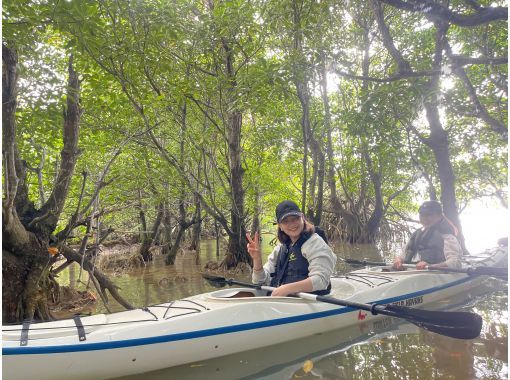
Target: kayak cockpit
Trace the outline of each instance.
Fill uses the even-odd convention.
[[[262,299],[281,302],[282,300],[291,302],[296,301],[303,302],[303,299],[290,297],[271,297],[271,294],[267,290],[263,290],[250,288],[230,288],[226,289],[218,290],[211,293],[207,294],[207,298],[211,300],[232,301],[252,301]],[[352,296],[359,288],[358,284],[354,284],[346,278],[331,278],[332,286],[332,294],[338,297],[346,298]]]
[[[248,299],[258,297],[264,297],[268,296],[268,292],[266,290],[262,290],[250,288],[227,288],[229,289],[224,289],[213,292],[207,295],[209,299],[220,300],[231,300]]]

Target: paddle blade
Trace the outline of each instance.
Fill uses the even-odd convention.
[[[483,320],[478,314],[467,312],[448,312],[414,309],[393,305],[386,305],[384,309],[385,313],[390,313],[397,317],[403,318],[416,325],[429,331],[454,338],[461,339],[474,339],[478,337],[481,331]]]
[[[209,274],[207,274],[203,273],[202,276],[209,284],[217,288],[221,288],[225,287],[228,283],[228,282],[224,277],[216,276]]]

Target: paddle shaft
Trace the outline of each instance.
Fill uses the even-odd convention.
[[[431,271],[436,271],[452,273],[464,273],[470,275],[484,275],[504,278],[508,277],[508,268],[492,267],[474,267],[463,269],[459,268],[441,267],[434,267],[428,266],[424,268]],[[390,264],[383,262],[362,261],[358,260],[350,259],[344,259],[345,263],[372,266],[390,266]],[[415,263],[409,264],[403,264],[403,266],[410,269],[415,268]]]
[[[508,268],[492,267],[474,267],[463,269],[459,268],[441,267],[436,267],[426,266],[425,269],[431,271],[438,271],[450,273],[462,273],[467,274],[473,276],[483,275],[499,277],[508,277]],[[411,264],[403,264],[404,267],[409,268],[415,268],[415,265]]]
[[[391,306],[396,307],[392,305],[370,304],[362,303],[339,299],[328,296],[315,295],[310,293],[299,292],[290,295],[303,299],[323,302],[336,305],[369,311],[374,315],[380,314],[405,319],[416,324],[415,316],[411,316],[401,315],[394,310],[391,310]],[[243,282],[231,279],[224,279],[228,285],[239,285],[243,286],[271,292],[275,289],[274,287],[255,284]],[[416,310],[398,305],[399,312],[414,312]],[[432,311],[427,311],[430,313],[435,313]],[[445,312],[436,312],[440,314]]]
[[[347,258],[348,259],[343,259],[343,261],[349,264],[361,265],[374,266],[385,266],[392,265],[384,262],[378,262],[362,260],[349,259]]]

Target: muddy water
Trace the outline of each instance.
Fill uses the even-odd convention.
[[[354,327],[266,348],[215,359],[123,378],[132,379],[329,379],[508,379],[508,317],[507,284],[499,280],[488,279],[476,292],[445,301],[435,307],[448,308],[455,305],[463,310],[476,312],[483,317],[484,325],[480,338],[468,341],[458,340],[430,333],[397,319],[388,318],[378,322]],[[156,257],[153,263],[144,268],[113,278],[114,282],[121,287],[121,294],[134,305],[141,306],[163,302],[213,290],[213,288],[202,280],[199,271],[205,262],[216,259],[215,245],[213,241],[205,241],[201,247],[201,264],[197,265],[193,256],[179,256],[174,266],[164,266],[164,257]],[[333,248],[338,256],[379,261],[391,257],[391,253],[368,246],[339,246]],[[341,273],[353,269],[339,260],[337,270]],[[248,274],[236,273],[234,277],[244,280],[250,279]],[[264,252],[267,256],[272,248],[265,238]],[[115,311],[123,309],[112,302],[110,308]],[[94,313],[106,311],[99,303]],[[68,278],[65,274],[61,280],[65,284]]]

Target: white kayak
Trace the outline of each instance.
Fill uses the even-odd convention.
[[[102,379],[141,373],[255,349],[372,321],[382,316],[361,310],[299,298],[267,296],[267,292],[251,288],[228,288],[145,308],[109,314],[103,314],[51,322],[4,326],[2,330],[3,376],[7,379]],[[467,274],[410,270],[394,272],[382,267],[370,267],[333,278],[330,296],[359,303],[390,304],[418,308],[469,290],[479,285],[486,276],[471,276]],[[507,266],[507,247],[498,247],[471,261],[470,265],[478,267]]]

